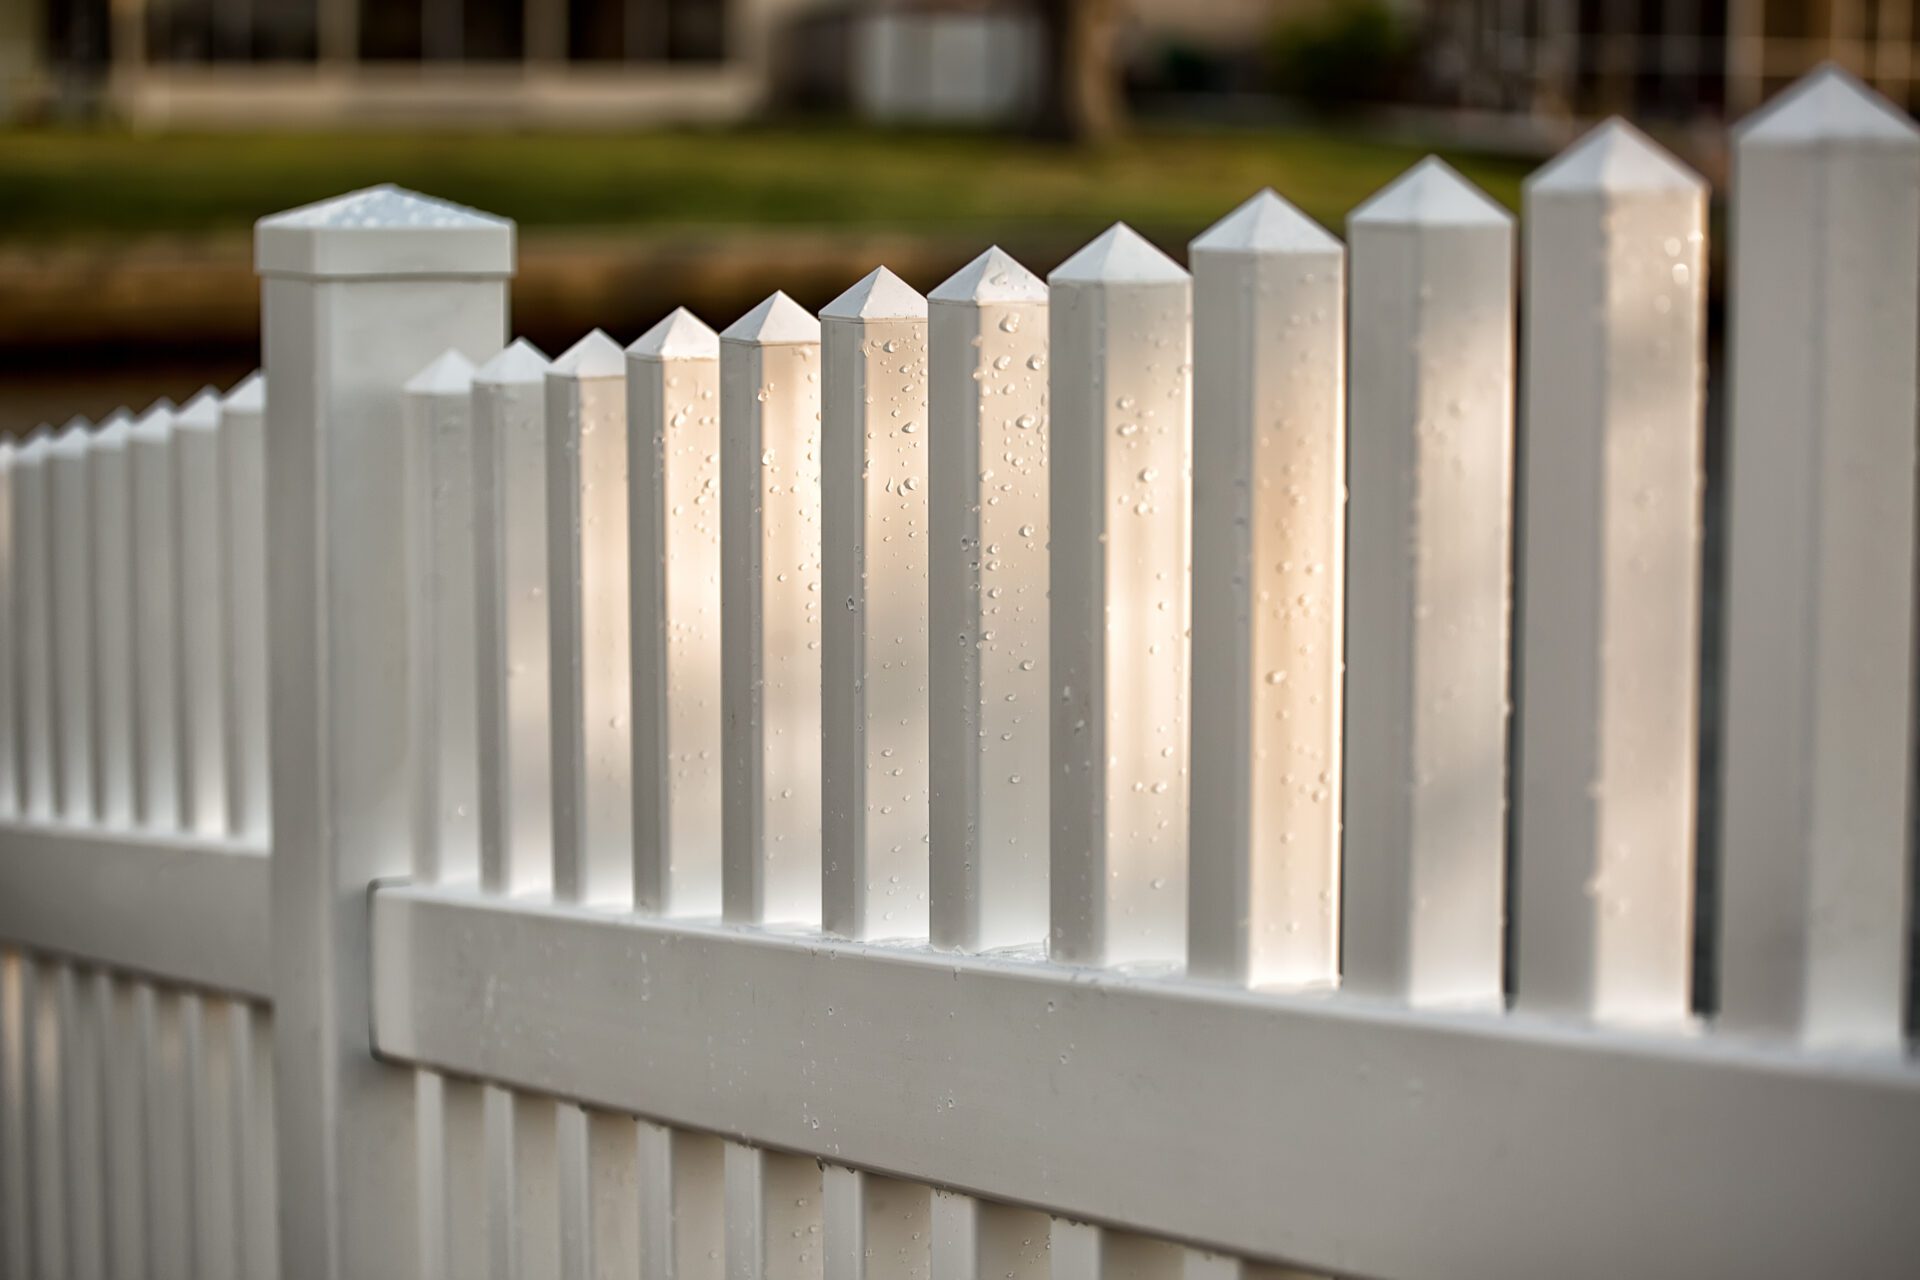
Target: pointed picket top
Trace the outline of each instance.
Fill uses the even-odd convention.
[[[210,431],[217,430],[220,420],[221,402],[219,393],[213,387],[205,387],[191,398],[176,412],[175,421],[181,430]]]
[[[1437,156],[1428,156],[1350,213],[1348,226],[1510,226],[1513,215]]]
[[[245,413],[259,413],[265,410],[265,381],[263,371],[256,370],[245,377],[228,392],[222,402],[223,408],[229,411]]]
[[[509,220],[385,183],[262,218],[256,224],[256,269],[261,274],[317,277],[392,276],[494,276],[512,274],[514,251],[514,224]]]
[[[75,414],[53,433],[48,448],[49,455],[64,457],[78,457],[84,455],[92,428],[91,420]]]
[[[471,360],[457,350],[449,349],[436,358],[404,384],[403,390],[408,394],[434,396],[455,396],[469,394],[477,370]]]
[[[1117,223],[1058,266],[1048,277],[1049,284],[1072,283],[1179,283],[1189,279],[1188,273],[1166,254],[1122,221]]]
[[[163,397],[157,400],[135,417],[129,428],[129,439],[155,441],[165,441],[170,435],[175,408],[171,400]]]
[[[95,447],[123,447],[129,436],[133,419],[132,415],[126,408],[117,408],[100,421],[94,432],[93,442]]]
[[[544,353],[522,337],[488,360],[474,372],[474,383],[494,385],[534,383],[543,383],[550,363]]]
[[[819,315],[822,320],[924,319],[927,314],[927,300],[888,268],[881,265],[822,309]]]
[[[1841,67],[1827,62],[1806,75],[1734,127],[1736,145],[1795,146],[1819,142],[1849,142],[1890,145],[1909,149],[1920,144],[1920,131],[1904,111]]]
[[[928,295],[930,302],[987,303],[1044,302],[1048,299],[1047,283],[996,245],[991,247],[945,281]]]
[[[646,332],[626,349],[630,358],[661,360],[682,359],[716,359],[719,351],[719,336],[713,329],[684,307],[678,307]]]
[[[1526,190],[1553,193],[1613,193],[1705,190],[1706,180],[1625,120],[1615,116],[1598,125],[1526,180]]]
[[[820,322],[783,292],[776,292],[720,333],[721,341],[762,345],[790,345],[816,343],[820,340]]]
[[[625,377],[625,362],[621,346],[602,330],[595,328],[552,362],[549,370],[550,374],[582,380]]]
[[[1306,254],[1338,253],[1344,248],[1340,240],[1269,187],[1255,194],[1190,242],[1190,252]]]
[[[46,456],[53,447],[55,437],[53,428],[50,424],[42,422],[19,442],[18,459],[23,462],[32,463]]]

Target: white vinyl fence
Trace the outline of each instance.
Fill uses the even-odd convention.
[[[1119,225],[1041,280],[995,249],[924,297],[882,267],[814,317],[778,292],[720,334],[678,310],[624,351],[597,331],[555,360],[508,337],[511,223],[385,187],[262,220],[265,380],[0,446],[0,1276],[25,1279],[1225,1280],[1303,1271],[1381,1278],[1914,1275],[1920,1263],[1920,1079],[1906,1023],[1920,270],[1920,132],[1854,81],[1827,70],[1794,87],[1738,132],[1733,175],[1725,694],[1700,694],[1706,185],[1626,124],[1606,123],[1531,179],[1521,223],[1431,159],[1353,213],[1344,245],[1267,191],[1194,240],[1187,271]],[[1693,1006],[1696,858],[1717,860],[1714,1017]],[[1718,850],[1697,847],[1700,706],[1723,708]]]

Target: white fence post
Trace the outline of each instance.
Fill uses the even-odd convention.
[[[724,747],[723,911],[732,922],[815,924],[820,920],[820,461],[819,322],[782,293],[773,295],[722,333],[722,574]]]
[[[261,221],[255,253],[263,281],[271,618],[274,1010],[281,1264],[287,1280],[336,1280],[417,1272],[413,1077],[374,1061],[369,1052],[367,887],[372,880],[408,872],[410,833],[407,641],[411,602],[406,591],[401,383],[448,347],[482,358],[502,342],[514,242],[512,224],[390,188],[377,188]]]
[[[1902,111],[1835,68],[1813,74],[1742,126],[1734,145],[1731,466],[1723,793],[1720,1018],[1724,1026],[1812,1043],[1895,1050],[1902,1043],[1908,931],[1913,632],[1916,297],[1920,295],[1920,135]]]
[[[138,820],[143,827],[164,833],[179,830],[183,813],[179,679],[180,634],[175,557],[175,495],[173,481],[173,406],[161,400],[142,413],[129,428],[129,453],[133,492],[135,676],[137,739],[135,783]]]
[[[1117,224],[1050,274],[1051,687],[1051,953],[1060,961],[1101,965],[1185,959],[1190,446],[1190,279],[1184,270],[1128,227]]]
[[[118,410],[103,421],[89,444],[93,548],[91,583],[95,628],[93,686],[97,812],[104,825],[125,829],[135,822],[135,657],[132,574],[134,559],[132,471],[129,450],[130,415]]]
[[[423,605],[412,632],[413,722],[421,747],[414,792],[413,875],[423,883],[473,886],[479,881],[476,602],[473,406],[474,363],[457,349],[443,353],[406,384],[410,597]],[[482,1085],[424,1070],[416,1074],[420,1280],[445,1280],[486,1275],[487,1169]]]
[[[226,646],[226,594],[224,552],[228,539],[223,520],[219,395],[207,388],[182,407],[174,419],[174,470],[181,661],[182,762],[186,805],[182,826],[201,836],[224,836],[228,831],[226,678],[230,661]]]
[[[620,346],[597,329],[560,356],[547,372],[546,394],[553,808],[554,892],[564,900],[629,909],[633,900],[631,765],[629,729],[630,677],[625,360]]]
[[[1192,786],[1188,920],[1188,972],[1247,985],[1325,983],[1335,979],[1338,955],[1345,506],[1345,251],[1340,242],[1272,192],[1265,190],[1194,240],[1194,545]]]
[[[937,947],[970,951],[1043,941],[1047,935],[1049,855],[1048,452],[1047,289],[1045,283],[998,248],[990,249],[937,288],[929,297],[928,527],[931,937]]]
[[[822,627],[822,921],[826,931],[854,939],[924,937],[927,932],[928,861],[927,582],[927,302],[883,266],[822,309],[821,560],[820,594],[827,600]]]
[[[1513,416],[1513,219],[1439,160],[1429,158],[1356,210],[1348,220],[1352,275],[1349,385],[1349,564],[1347,636],[1343,987],[1423,1003],[1495,1003],[1501,998]]]
[[[712,329],[681,308],[642,335],[627,351],[629,552],[631,589],[634,881],[637,908],[666,916],[719,915],[721,904],[721,764],[722,760],[719,339]]]
[[[50,593],[53,633],[51,657],[54,676],[53,756],[55,809],[62,822],[87,826],[95,821],[92,694],[93,602],[89,585],[93,538],[88,449],[90,423],[75,417],[51,441],[46,465],[50,539]]]
[[[265,527],[265,380],[257,371],[232,388],[221,402],[220,459],[225,537],[227,677],[224,697],[227,715],[228,774],[226,781],[229,829],[236,837],[264,845],[269,837],[268,764],[269,715]]]
[[[19,812],[30,820],[50,821],[55,817],[53,754],[54,685],[52,659],[50,468],[51,433],[43,427],[25,440],[14,454],[11,479],[13,557],[16,568],[13,597],[14,658],[17,664]]]
[[[1516,1004],[1526,1010],[1611,1021],[1678,1023],[1689,1014],[1692,939],[1705,334],[1705,183],[1621,120],[1602,125],[1531,178],[1526,187],[1527,389],[1522,557],[1524,565],[1517,774]]]

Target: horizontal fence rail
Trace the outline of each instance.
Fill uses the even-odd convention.
[[[778,291],[722,331],[678,310],[626,348],[597,330],[551,360],[508,328],[513,224],[387,186],[261,220],[265,371],[238,386],[0,445],[0,1277],[645,1277],[649,1280],[1111,1280],[1673,1274],[1905,1276],[1920,1253],[1920,1084],[1909,1025],[1915,416],[1920,357],[1920,130],[1831,68],[1786,91],[1736,133],[1731,201],[1728,469],[1706,475],[1708,185],[1623,121],[1603,123],[1529,180],[1518,218],[1431,158],[1354,210],[1341,240],[1268,190],[1197,236],[1182,263],[1118,224],[1042,278],[996,247],[924,294],[881,266],[815,315]],[[1725,631],[1703,667],[1707,482],[1727,503]]]

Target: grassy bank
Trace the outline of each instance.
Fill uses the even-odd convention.
[[[1147,132],[1100,152],[1070,152],[1030,141],[978,134],[893,134],[825,127],[600,134],[133,135],[113,132],[0,131],[0,238],[16,243],[135,234],[238,231],[259,215],[387,180],[512,217],[526,227],[692,228],[807,226],[931,232],[1094,229],[1118,218],[1184,239],[1254,191],[1270,184],[1328,226],[1421,156],[1416,149],[1355,138],[1300,132]],[[1526,165],[1503,158],[1452,156],[1461,170],[1511,205]]]

